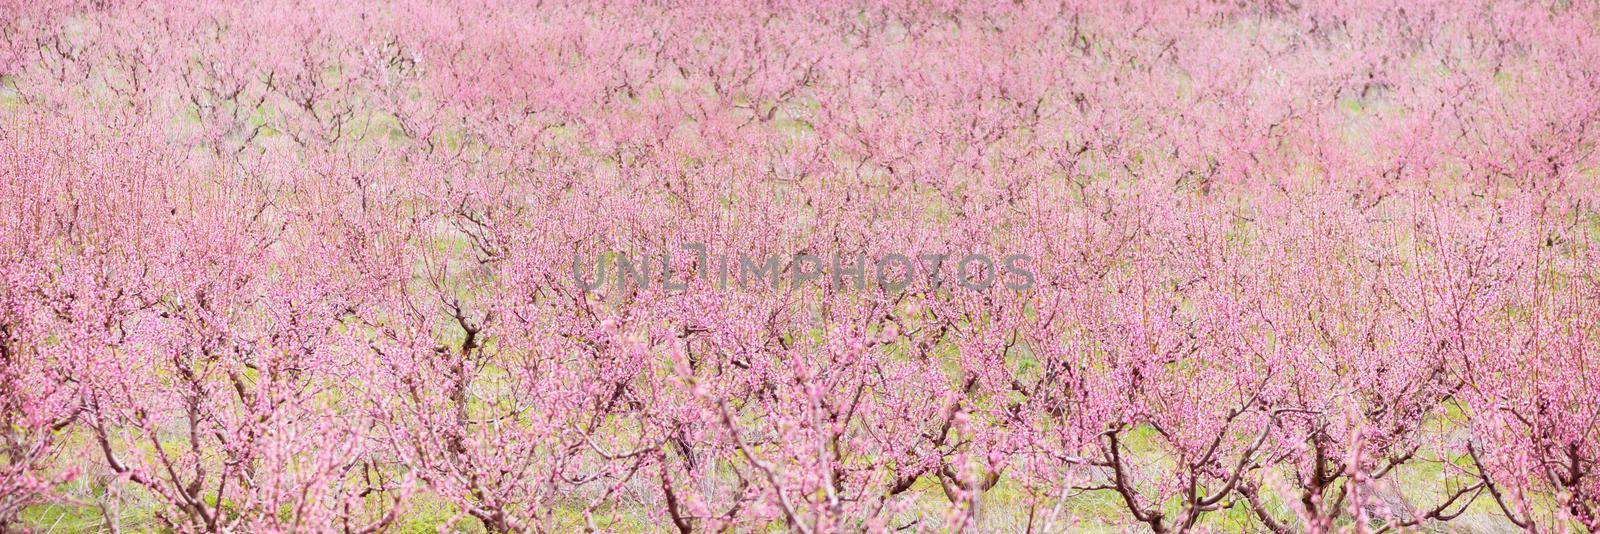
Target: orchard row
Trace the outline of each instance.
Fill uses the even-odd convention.
[[[1600,530],[1600,172],[1600,9],[1593,1],[1076,2],[693,2],[687,4],[282,0],[251,2],[0,0],[0,530],[365,531],[481,527],[490,531],[1057,531],[1083,528],[1316,532],[1452,527],[1549,532]],[[683,242],[741,255],[768,277],[788,258],[873,258],[811,280],[752,291],[673,291],[666,283],[575,284],[620,252],[675,250]],[[947,253],[944,289],[915,279],[900,291],[855,291],[890,251],[889,281],[914,261]],[[995,274],[989,291],[958,290],[981,271]]]

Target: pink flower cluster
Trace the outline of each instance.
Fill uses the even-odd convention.
[[[0,530],[46,528],[72,517],[84,528],[201,531],[382,531],[440,527],[516,531],[1055,531],[1093,526],[1171,531],[1363,532],[1459,525],[1544,532],[1600,531],[1600,4],[1589,0],[1086,1],[676,2],[0,0]],[[764,292],[573,286],[572,259],[691,243],[755,256],[1025,254],[1032,285],[973,293],[915,284],[896,293],[794,283]]]

